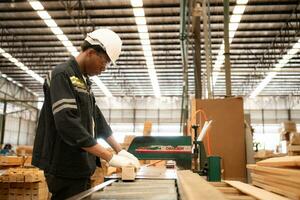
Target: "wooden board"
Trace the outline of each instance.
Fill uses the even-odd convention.
[[[223,179],[246,181],[246,171],[245,167],[246,163],[246,156],[244,119],[243,100],[242,98],[228,98],[224,99],[205,99],[201,100],[196,98],[196,110],[202,109],[206,113],[208,120],[213,120],[209,134],[211,150],[211,154],[220,156],[222,159],[222,166],[224,169],[223,175]],[[199,120],[201,114],[198,114],[197,119],[200,123],[202,128],[204,121],[203,117]],[[204,140],[205,146],[207,149],[207,143],[206,138]],[[208,138],[208,135],[204,136]]]
[[[292,199],[299,200],[298,196],[296,194],[290,193],[284,190],[270,186],[263,183],[257,181],[253,181],[252,183],[257,186],[269,191],[274,192],[280,194],[282,194]],[[287,199],[286,197],[285,199]]]
[[[284,157],[272,158],[257,162],[256,164],[260,166],[278,167],[300,167],[300,156],[286,156]]]
[[[226,183],[241,191],[242,192],[254,197],[260,200],[288,200],[287,198],[277,195],[267,191],[261,189],[244,183],[237,181],[223,181]]]
[[[300,192],[300,180],[298,180],[294,178],[289,178],[291,177],[286,178],[286,176],[282,176],[266,174],[259,172],[254,172],[256,173],[251,173],[251,176],[257,178],[262,179],[269,182],[273,182],[278,184],[282,184],[283,183],[288,186],[298,188]]]
[[[247,168],[250,169],[257,171],[259,171],[271,174],[287,176],[288,177],[293,177],[295,180],[295,178],[299,180],[300,178],[300,170],[292,169],[283,168],[267,167],[255,165],[251,164],[252,165],[247,165]]]
[[[219,191],[197,174],[193,173],[189,170],[182,170],[184,171],[179,171],[177,172],[178,180],[178,185],[180,196],[182,200],[226,200],[227,198]]]
[[[253,181],[255,181],[265,184],[269,186],[283,190],[292,194],[298,195],[300,199],[300,189],[294,187],[288,186],[286,182],[280,183],[275,183],[277,182],[267,180],[264,178],[256,176],[254,176],[252,177]]]

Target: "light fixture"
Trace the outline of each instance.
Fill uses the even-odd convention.
[[[241,5],[249,3],[248,2],[248,0],[237,0],[237,2],[236,3]]]
[[[50,15],[47,11],[43,11],[45,12],[40,12],[39,16],[43,19],[45,23],[51,30],[67,49],[70,53],[71,55],[75,56],[75,57],[79,55],[79,53],[72,43],[63,32],[60,27],[56,24],[55,20],[52,19]],[[113,96],[99,78],[95,76],[95,77],[92,78],[98,87],[99,86],[104,93],[106,95],[110,97]],[[30,5],[31,5],[34,10],[44,10],[44,8],[39,1],[35,0],[29,0]],[[140,1],[131,1],[136,5],[140,5]],[[38,78],[37,76],[32,73],[34,72],[30,70],[29,69],[27,73],[29,73]]]
[[[139,33],[144,33],[148,32],[148,30],[147,25],[139,25],[137,26],[138,30]]]
[[[142,8],[133,8],[134,16],[137,17],[144,17],[145,16],[144,9]]]
[[[238,14],[242,15],[244,13],[246,6],[244,5],[236,5],[233,10],[233,14]]]
[[[292,47],[292,48],[288,50],[286,54],[274,65],[273,71],[268,73],[268,74],[250,94],[250,98],[255,98],[267,85],[287,63],[300,51],[300,38]]]
[[[62,41],[68,41],[68,38],[64,35],[56,35],[59,40]]]
[[[52,27],[50,28],[52,32],[56,35],[62,35],[63,34],[62,30],[58,27]]]
[[[146,25],[146,21],[145,17],[135,17],[136,24],[139,25]]]
[[[57,27],[57,26],[56,22],[52,19],[47,19],[43,21],[45,22],[47,26],[51,28],[52,27]]]
[[[241,19],[242,15],[232,15],[230,18],[230,23],[239,23]]]
[[[132,7],[143,7],[143,1],[141,0],[131,0],[131,3]]]
[[[133,8],[133,12],[135,17],[135,21],[137,25],[139,36],[141,42],[144,55],[146,62],[146,64],[151,82],[154,94],[158,99],[161,95],[159,85],[157,77],[154,63],[153,58],[151,44],[147,26],[144,9],[142,8],[143,4],[142,0],[136,1],[138,0],[131,0],[131,4]]]
[[[12,57],[11,54],[7,53],[2,53],[1,55],[6,58],[8,59]]]
[[[29,0],[29,2],[33,9],[38,11],[39,10],[44,10],[44,7],[43,6],[39,1],[35,0]]]
[[[43,10],[41,11],[37,11],[37,12],[40,17],[41,18],[45,20],[46,19],[51,19],[51,17],[48,13],[48,12]]]
[[[233,13],[230,18],[229,29],[229,43],[232,43],[234,37],[237,30],[243,14],[245,10],[248,0],[238,0],[236,1],[237,5],[234,7],[233,12]],[[225,51],[224,50],[225,46],[224,44],[224,40],[223,40],[219,50],[215,61],[212,68],[213,70],[213,85],[215,86],[216,82],[217,84],[218,77],[219,75],[224,62],[225,56],[223,55]]]

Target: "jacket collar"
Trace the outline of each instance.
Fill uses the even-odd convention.
[[[69,60],[68,59],[68,63],[70,63],[71,68],[72,68],[76,75],[77,76],[85,83],[86,83],[86,84],[88,87],[89,88],[91,87],[92,83],[89,78],[88,76],[85,76],[81,73],[80,68],[75,58],[76,57],[71,56]],[[83,77],[83,76],[86,78],[85,80]]]

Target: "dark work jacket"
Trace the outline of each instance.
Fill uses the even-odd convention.
[[[88,77],[84,80],[74,56],[67,61],[57,66],[52,72],[50,78],[45,80],[43,87],[44,91],[44,103],[41,111],[34,143],[33,151],[32,164],[48,173],[59,177],[72,178],[83,178],[90,177],[96,168],[96,160],[100,163],[98,158],[82,149],[82,147],[91,147],[97,143],[96,139],[100,137],[105,139],[111,135],[112,131],[103,116],[100,110],[95,103],[95,99],[91,91],[91,83]]]

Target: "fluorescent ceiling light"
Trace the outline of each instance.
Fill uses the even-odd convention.
[[[64,35],[56,35],[59,40],[62,41],[68,41],[68,38]]]
[[[145,16],[144,9],[142,8],[133,8],[134,16],[137,17],[144,17]]]
[[[143,5],[143,1],[141,0],[131,0],[131,3],[132,7],[142,7]]]
[[[274,65],[273,72],[269,72],[268,74],[253,91],[250,95],[250,98],[255,98],[267,85],[272,79],[272,78],[276,76],[277,72],[279,72],[290,60],[291,59],[300,51],[299,46],[300,48],[300,38],[297,43],[294,44],[292,48],[288,50],[286,54]]]
[[[58,27],[52,27],[50,28],[52,32],[56,35],[62,35],[63,34],[62,30]]]
[[[229,23],[229,31],[234,31],[234,33],[237,29],[239,25],[239,23]]]
[[[147,57],[151,57],[152,59],[152,51],[144,51],[144,55],[146,58],[147,60]]]
[[[235,3],[240,4],[247,4],[248,2],[248,0],[237,0],[237,2]]]
[[[72,47],[74,45],[68,40],[66,41],[62,41],[62,44],[66,47]]]
[[[141,42],[142,45],[150,45],[150,40],[148,39],[142,39]]]
[[[151,46],[149,45],[142,45],[143,51],[151,51]]]
[[[8,59],[12,57],[11,54],[7,53],[2,53],[1,55],[6,58]]]
[[[237,29],[238,29],[239,23],[241,20],[241,19],[246,7],[247,6],[243,4],[247,4],[248,0],[237,0],[237,5],[234,7],[233,12],[233,13],[230,18],[229,29],[229,43],[232,43],[234,37]],[[212,68],[213,70],[213,85],[215,85],[218,79],[218,77],[220,73],[219,72],[224,62],[225,56],[223,55],[225,51],[224,50],[225,46],[224,44],[224,40],[223,40],[219,50],[218,53],[217,57]]]
[[[0,52],[1,54],[6,52],[1,48],[0,47]]]
[[[242,17],[242,15],[232,15],[230,18],[230,23],[239,23]]]
[[[48,19],[44,20],[44,21],[48,27],[57,27],[57,26],[56,22],[52,19]]]
[[[145,17],[135,17],[136,24],[139,25],[146,25],[146,21]]]
[[[243,14],[246,7],[245,5],[236,5],[233,10],[233,14]]]
[[[34,10],[44,10],[44,8],[42,4],[38,1],[34,0],[29,0],[29,2],[31,6]]]
[[[19,61],[15,58],[11,57],[10,59],[9,57],[9,61],[13,63],[17,63]]]
[[[68,51],[71,52],[77,52],[77,49],[73,46],[69,46],[71,47],[67,47]]]
[[[10,77],[7,78],[8,81],[12,81],[13,79]]]
[[[148,30],[147,25],[139,25],[137,26],[138,30],[139,33],[143,33],[148,32]]]
[[[40,17],[41,18],[45,20],[46,19],[51,19],[51,16],[47,13],[49,12],[42,10],[44,11],[37,11],[37,12]]]
[[[2,75],[1,73],[2,77],[7,78],[7,75],[2,73]]]
[[[147,33],[139,33],[139,36],[141,40],[151,40],[149,38],[149,34]]]
[[[77,52],[71,52],[71,54],[75,57],[79,55],[79,54],[78,50]]]

